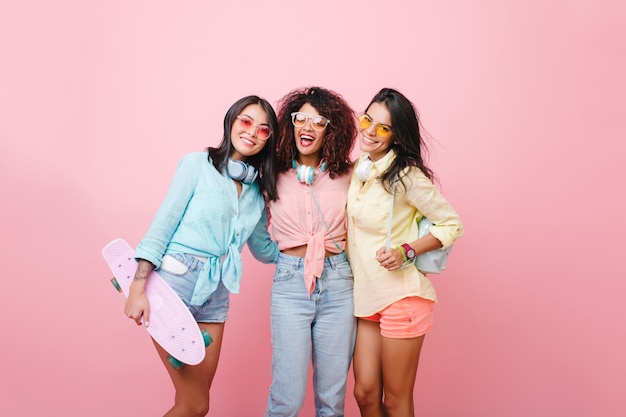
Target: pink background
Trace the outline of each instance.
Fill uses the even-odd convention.
[[[258,93],[274,103],[292,88],[316,84],[337,90],[359,111],[382,86],[397,87],[417,104],[425,126],[434,138],[431,162],[450,201],[463,217],[467,233],[456,246],[447,272],[433,278],[440,297],[434,329],[426,339],[415,392],[418,415],[476,417],[569,416],[626,416],[626,354],[624,249],[625,105],[626,89],[625,6],[617,1],[393,1],[321,1],[299,5],[281,1],[4,1],[0,6],[0,147],[2,255],[0,416],[158,416],[172,403],[173,391],[146,333],[122,315],[123,297],[109,285],[110,272],[99,254],[103,245],[120,236],[135,245],[145,233],[182,155],[219,142],[223,115],[232,102],[245,94]],[[212,393],[211,416],[262,416],[270,380],[269,298],[273,266],[259,265],[245,249],[242,293],[233,297],[221,362]],[[346,416],[357,416],[355,400],[348,391]],[[302,416],[314,415],[310,394]]]

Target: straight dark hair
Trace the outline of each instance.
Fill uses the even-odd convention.
[[[262,150],[257,154],[246,158],[246,163],[255,167],[259,173],[259,182],[260,189],[264,196],[268,200],[277,200],[276,185],[276,179],[274,173],[276,141],[276,133],[278,130],[277,118],[274,109],[268,101],[255,95],[251,95],[242,98],[235,102],[229,109],[224,117],[222,141],[218,147],[208,147],[209,159],[218,171],[223,172],[226,168],[228,159],[234,149],[231,138],[231,131],[236,118],[247,106],[257,104],[261,106],[266,113],[271,133]]]
[[[367,110],[374,103],[382,103],[390,113],[393,137],[391,148],[395,150],[397,156],[389,167],[381,176],[384,189],[391,193],[392,184],[397,178],[405,189],[406,187],[403,178],[406,174],[402,174],[403,170],[410,166],[418,167],[431,181],[435,180],[433,171],[425,164],[423,156],[427,154],[428,150],[420,129],[420,122],[417,110],[411,101],[401,93],[391,88],[383,88],[376,94],[367,107]]]

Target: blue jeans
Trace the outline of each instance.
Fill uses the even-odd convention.
[[[316,417],[343,417],[347,376],[353,353],[356,329],[353,299],[353,275],[344,253],[325,259],[322,276],[317,278],[314,293],[309,297],[304,284],[304,258],[279,254],[271,296],[272,380],[265,417],[286,417],[297,416],[304,402],[306,392],[309,364],[312,360]]]

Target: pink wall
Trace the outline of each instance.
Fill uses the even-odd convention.
[[[110,273],[100,256],[101,247],[117,236],[136,244],[146,230],[166,190],[179,157],[219,141],[223,112],[240,96],[255,92],[274,102],[293,87],[316,84],[339,90],[358,111],[381,86],[397,87],[416,102],[428,131],[434,136],[432,163],[446,194],[466,222],[466,235],[456,246],[447,273],[433,278],[440,296],[435,327],[425,343],[415,396],[420,415],[477,417],[620,416],[626,415],[625,275],[622,268],[625,205],[622,201],[625,155],[625,7],[619,1],[370,1],[321,1],[299,5],[275,0],[226,2],[112,1],[23,1],[0,4],[0,169],[3,197],[0,213],[4,259],[2,292],[0,416],[159,416],[173,400],[170,384],[145,333],[122,315],[123,299],[109,284]],[[269,295],[273,267],[257,264],[246,251],[242,292],[233,299],[219,371],[213,388],[211,416],[261,416],[270,380]],[[347,416],[357,416],[355,401],[348,393]],[[310,396],[303,416],[313,416]]]

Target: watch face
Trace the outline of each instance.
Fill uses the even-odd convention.
[[[415,256],[415,252],[413,248],[409,245],[405,243],[401,246],[404,248],[406,255],[408,259],[413,259]]]

